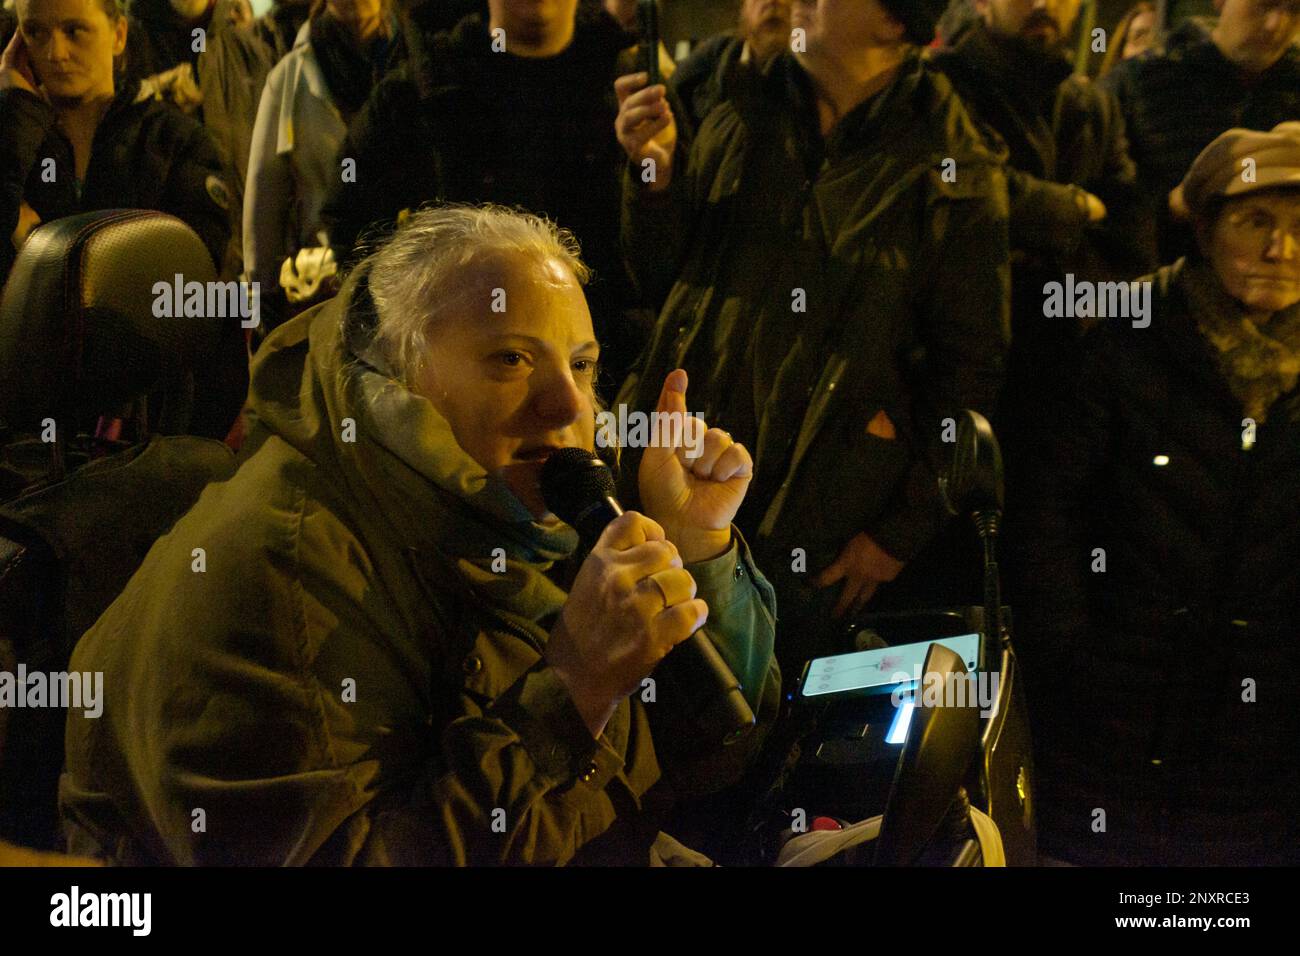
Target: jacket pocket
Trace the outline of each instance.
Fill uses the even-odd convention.
[[[876,408],[863,415],[855,410],[837,415],[838,421],[823,429],[799,467],[776,535],[807,549],[810,571],[818,560],[824,565],[834,558],[845,543],[883,513],[907,472],[912,458],[910,447],[902,438],[887,439],[867,432],[867,426],[883,408]]]
[[[463,690],[485,708],[512,687],[540,658],[536,649],[519,636],[504,628],[479,631],[464,650],[459,659],[448,661],[451,680],[460,682]]]

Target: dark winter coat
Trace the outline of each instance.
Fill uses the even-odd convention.
[[[1018,643],[1027,676],[1039,768],[1040,841],[1048,852],[1091,863],[1222,864],[1297,861],[1300,776],[1300,699],[1294,679],[1300,662],[1300,388],[1278,399],[1254,431],[1220,373],[1184,294],[1186,265],[1182,260],[1154,275],[1153,317],[1149,329],[1112,319],[1090,333],[1076,373],[1061,391],[1061,403],[1043,410],[1027,508],[1008,535],[1022,547],[1030,586],[1018,605]],[[1105,811],[1103,832],[1095,832],[1097,808]]]
[[[1012,253],[1012,342],[1007,378],[994,424],[1002,445],[1007,472],[1008,498],[1013,508],[1023,483],[1022,468],[1031,420],[1039,414],[1041,403],[1060,385],[1062,367],[1070,362],[1084,322],[1044,314],[1044,286],[1070,275],[1082,282],[1127,282],[1156,266],[1155,231],[1137,191],[1136,173],[1128,154],[1123,120],[1113,96],[1071,76],[1071,65],[1063,55],[1044,52],[1017,38],[998,38],[978,18],[958,34],[952,46],[935,51],[931,61],[954,85],[973,118],[1006,146]],[[1081,189],[1098,196],[1108,209],[1105,219],[1090,224]],[[1008,584],[1014,592],[1017,568],[1008,564]]]
[[[152,101],[135,102],[138,84],[129,82],[121,88],[96,130],[85,183],[77,184],[72,145],[58,128],[53,108],[37,95],[13,88],[0,91],[0,230],[5,238],[0,244],[0,281],[7,276],[16,254],[9,237],[17,226],[21,202],[26,201],[44,222],[81,212],[117,208],[154,209],[177,216],[197,232],[219,268],[230,233],[227,210],[219,203],[228,193],[224,164],[209,134],[197,122],[164,105]]]
[[[1123,118],[1114,97],[1071,76],[1071,65],[1064,57],[1043,55],[994,37],[980,20],[961,33],[952,46],[935,51],[930,61],[949,78],[974,120],[995,132],[1008,149],[1008,181],[1011,245],[1023,258],[1015,272],[1018,285],[1020,274],[1073,271],[1082,279],[1127,281],[1154,268],[1154,250],[1135,246],[1141,230],[1135,168],[1129,156]],[[1107,207],[1107,218],[1092,225],[1077,199],[1078,187],[1099,197]]]
[[[1171,226],[1167,203],[1168,193],[1181,182],[1199,152],[1221,133],[1234,126],[1265,131],[1284,121],[1300,119],[1300,48],[1292,45],[1270,69],[1258,77],[1248,77],[1223,56],[1209,36],[1209,24],[1191,19],[1178,26],[1167,38],[1164,52],[1152,51],[1121,63],[1100,82],[1117,96],[1123,112],[1130,150],[1151,215],[1161,226],[1161,261],[1171,261],[1190,250],[1190,233],[1184,228]]]
[[[618,251],[619,175],[623,154],[613,131],[617,107],[613,86],[620,54],[636,42],[603,11],[580,10],[572,44],[556,57],[532,59],[494,51],[486,20],[477,14],[464,18],[453,31],[434,36],[425,57],[414,59],[381,82],[353,123],[338,156],[355,162],[355,176],[340,176],[321,214],[340,262],[356,261],[362,234],[377,235],[391,227],[400,213],[433,201],[501,203],[545,215],[575,233],[598,280],[587,290],[598,335],[604,344],[620,332],[613,314],[630,303],[630,292]]]
[[[641,194],[638,168],[626,176],[623,232],[627,259],[642,287],[652,298],[669,291],[644,362],[619,396],[633,409],[652,410],[665,373],[680,365],[689,372],[688,406],[748,446],[756,461],[755,481],[738,521],[776,586],[784,616],[778,650],[784,669],[815,646],[837,588],[815,592],[808,584],[856,533],[865,531],[884,549],[905,562],[918,554],[947,521],[936,485],[943,419],[966,407],[989,411],[1001,381],[1007,340],[1008,258],[1006,184],[998,157],[988,151],[947,80],[913,55],[886,89],[844,116],[825,142],[819,133],[810,82],[791,54],[782,53],[749,95],[728,100],[711,112],[686,156],[681,151],[666,194]],[[876,437],[866,427],[882,410],[896,426],[896,439]],[[956,176],[944,176],[948,158],[955,159]]]

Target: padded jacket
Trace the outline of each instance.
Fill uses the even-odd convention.
[[[196,231],[219,269],[230,232],[227,210],[221,204],[229,194],[225,169],[210,135],[197,122],[157,102],[136,102],[138,83],[124,83],[96,130],[90,162],[84,183],[77,184],[72,146],[58,128],[56,113],[46,101],[27,91],[10,88],[0,92],[0,283],[7,275],[17,252],[9,239],[17,225],[21,203],[26,201],[44,222],[81,212],[117,208],[153,209],[175,215]]]

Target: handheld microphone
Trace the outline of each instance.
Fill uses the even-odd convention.
[[[668,692],[675,704],[687,709],[689,717],[702,733],[719,735],[722,743],[730,744],[746,735],[756,724],[755,715],[742,693],[740,683],[709,639],[699,630],[673,648],[656,669],[656,674],[667,677]],[[551,453],[543,466],[539,480],[547,509],[576,529],[585,546],[592,547],[608,524],[624,512],[617,500],[614,479],[607,465],[590,452],[580,448],[564,448]]]

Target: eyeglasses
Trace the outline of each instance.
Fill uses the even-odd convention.
[[[1227,224],[1238,236],[1265,241],[1271,241],[1273,235],[1282,225],[1277,216],[1264,209],[1252,208],[1232,211],[1227,214]],[[1300,245],[1300,217],[1291,220],[1288,226],[1283,227],[1284,234],[1289,236]]]

